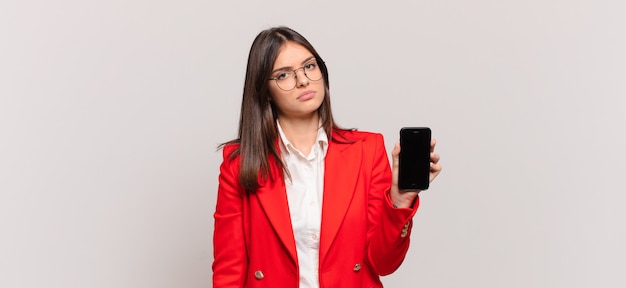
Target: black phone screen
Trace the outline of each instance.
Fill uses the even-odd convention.
[[[428,127],[405,127],[400,130],[400,141],[401,149],[399,157],[399,174],[398,185],[400,190],[425,190],[429,188],[430,165],[430,153],[431,131]]]

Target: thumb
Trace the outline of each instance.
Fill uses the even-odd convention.
[[[397,141],[392,151],[392,189],[397,189],[398,182],[399,166],[399,154],[401,149],[400,147],[400,143],[398,142]]]

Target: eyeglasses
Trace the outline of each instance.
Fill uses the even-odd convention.
[[[316,61],[314,60],[309,62],[303,66],[291,71],[281,71],[276,74],[273,78],[269,78],[269,80],[275,80],[278,87],[282,90],[286,91],[290,91],[294,89],[297,85],[297,78],[298,76],[296,72],[302,68],[304,74],[309,80],[314,81],[319,81],[323,76],[321,71]]]

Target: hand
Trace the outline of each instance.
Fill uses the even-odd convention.
[[[399,154],[401,149],[400,144],[397,142],[392,152],[392,183],[390,195],[393,203],[399,208],[408,208],[412,205],[420,190],[400,190],[398,187]],[[435,150],[436,140],[432,139],[430,145],[430,174],[429,181],[432,182],[440,173],[443,167],[438,163],[440,159],[440,155],[434,152]]]

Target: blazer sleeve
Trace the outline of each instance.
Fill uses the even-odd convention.
[[[243,210],[244,192],[238,181],[238,158],[233,160],[229,156],[235,148],[227,146],[223,152],[223,161],[220,167],[217,202],[214,217],[215,222],[213,239],[214,259],[212,267],[213,271],[213,287],[217,288],[234,287],[244,287],[245,283],[245,276],[247,272],[247,255],[244,235],[243,214]]]
[[[383,276],[393,273],[400,265],[404,259],[409,247],[412,218],[416,212],[419,205],[419,197],[416,201],[412,208],[394,208],[389,196],[391,181],[391,171],[382,135],[376,133],[373,157],[373,162],[369,193],[368,208],[368,235],[367,260],[370,266],[377,275]]]

